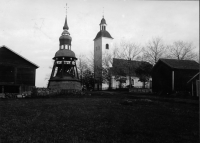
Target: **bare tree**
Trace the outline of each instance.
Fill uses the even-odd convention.
[[[102,82],[107,83],[108,83],[110,89],[111,85],[111,81],[110,68],[112,67],[113,61],[113,53],[105,51],[102,56]]]
[[[77,64],[77,68],[79,72],[79,74],[81,81],[81,85],[82,83],[84,71],[86,71],[88,69],[87,62],[85,56],[86,55],[82,55],[82,54],[78,56]]]
[[[174,45],[167,46],[169,47],[169,56],[170,58],[174,58],[180,60],[195,60],[197,57],[197,53],[196,55],[193,51],[195,48],[192,44],[191,42],[176,41],[172,44]]]
[[[127,62],[127,65],[123,65],[129,67],[129,87],[131,87],[131,71],[130,73],[131,69],[130,70],[131,66],[131,60],[136,60],[140,55],[143,49],[144,48],[142,48],[138,45],[132,42],[126,41],[122,41],[120,44],[120,48],[122,49],[121,52],[120,56],[124,58],[122,59],[129,60],[129,62]]]
[[[107,69],[111,69],[108,67],[111,67],[113,64],[113,58],[123,59],[125,60],[129,60],[129,61],[124,63],[127,65],[119,65],[124,67],[119,68],[121,67],[116,68],[112,68],[112,72],[115,72],[115,70],[123,69],[125,67],[129,67],[129,79],[131,82],[130,77],[130,62],[131,60],[135,60],[139,57],[142,52],[142,48],[138,45],[133,42],[129,41],[122,40],[119,44],[115,44],[111,53],[107,54],[103,55],[104,67],[107,67]],[[114,77],[118,80],[119,79],[121,79],[121,75],[122,76],[125,78],[124,76],[126,76],[123,72],[117,71],[116,72],[116,73],[120,73],[120,75]],[[108,80],[111,81],[111,77],[110,72],[108,75],[107,73]],[[119,81],[121,86],[121,84],[122,80],[120,80]]]
[[[137,58],[139,56],[143,49],[138,45],[132,42],[126,41],[122,41],[120,44],[120,49],[122,49],[118,52],[120,53],[119,56],[120,57],[123,59],[124,59],[131,60],[129,59],[133,60]]]
[[[145,60],[149,62],[154,65],[155,65],[156,62],[161,58],[167,57],[166,56],[167,49],[163,44],[163,42],[161,38],[157,37],[156,38],[152,38],[152,40],[148,42],[148,44],[146,46],[144,51],[143,52],[144,56],[143,54],[144,61]]]
[[[85,57],[86,61],[86,63],[89,69],[94,73],[94,51],[90,51],[88,55]]]

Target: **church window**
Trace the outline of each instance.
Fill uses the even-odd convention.
[[[106,44],[106,49],[109,49],[109,44]]]
[[[61,45],[61,49],[64,49],[64,45]]]

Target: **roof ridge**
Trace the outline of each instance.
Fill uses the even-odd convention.
[[[4,47],[14,53],[22,58],[35,66],[39,68],[39,66],[30,61],[16,52],[4,45],[0,46],[0,48]]]
[[[158,60],[162,62],[171,68],[176,69],[198,69],[200,68],[196,66],[199,66],[199,63],[193,60],[185,60],[171,59],[160,59]]]

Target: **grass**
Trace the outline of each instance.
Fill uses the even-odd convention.
[[[101,95],[94,92],[91,96],[80,97],[56,98],[26,99],[8,99],[0,100],[0,142],[30,142],[34,143],[41,142],[85,143],[108,143],[131,143],[129,142],[138,143],[175,143],[179,142],[184,143],[192,143],[199,142],[199,116],[198,103],[176,102],[163,99],[161,100],[136,96],[124,95]],[[127,101],[132,104],[126,104]]]

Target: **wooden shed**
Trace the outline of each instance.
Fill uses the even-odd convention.
[[[190,90],[187,85],[187,83],[193,76],[199,72],[199,64],[196,62],[192,60],[185,60],[167,59],[160,59],[155,65],[152,70],[152,88],[153,92],[160,93],[164,93],[183,92],[189,92]]]
[[[0,93],[21,93],[21,92],[30,90],[30,88],[35,87],[35,84],[36,70],[38,67],[37,65],[31,62],[15,52],[5,46],[1,46],[0,49]]]

